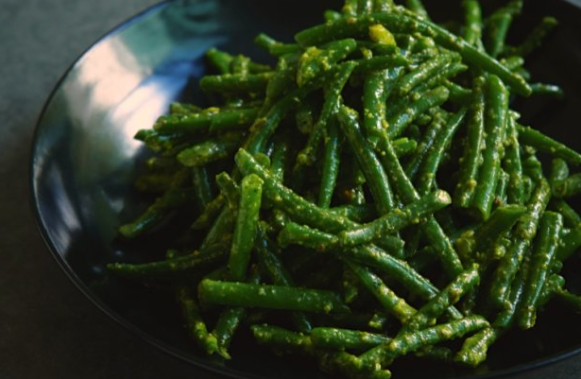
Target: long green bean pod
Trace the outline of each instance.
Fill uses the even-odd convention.
[[[477,47],[481,45],[482,43],[481,39],[482,35],[483,24],[482,19],[482,13],[479,2],[476,0],[463,0],[462,3],[462,7],[464,11],[464,23],[463,38],[469,43]]]
[[[262,195],[262,185],[263,181],[257,176],[251,174],[243,177],[240,190],[240,201],[236,223],[234,231],[233,241],[228,264],[231,277],[235,280],[244,280],[250,259],[250,255],[253,248],[257,228]]]
[[[359,357],[363,364],[369,367],[376,367],[390,361],[399,356],[404,355],[417,350],[425,346],[452,339],[459,338],[468,333],[480,330],[490,325],[485,319],[480,316],[468,316],[468,317],[416,331],[403,333],[387,343],[379,346],[368,351]]]
[[[394,208],[394,202],[391,188],[386,174],[375,153],[362,134],[359,127],[358,114],[348,107],[342,106],[338,114],[339,122],[342,130],[353,150],[369,186],[373,197],[380,213],[385,214]]]
[[[200,282],[199,289],[200,300],[209,304],[248,307],[324,313],[335,312],[349,312],[349,308],[341,301],[339,296],[332,291],[272,285],[235,282],[217,281],[209,279],[205,279]]]
[[[484,124],[485,102],[484,91],[485,81],[484,77],[478,77],[474,79],[472,88],[473,98],[468,112],[467,127],[467,132],[464,143],[464,153],[460,163],[459,177],[454,194],[453,202],[457,206],[463,208],[468,208],[471,203],[477,185],[479,180],[479,168],[482,155],[482,149],[484,142]]]
[[[379,153],[382,163],[385,167],[387,172],[393,179],[394,188],[404,203],[410,203],[419,198],[419,195],[405,173],[393,149],[391,142],[388,137],[384,134],[378,145]],[[442,262],[447,273],[453,278],[462,271],[462,264],[450,241],[434,217],[430,215],[425,222],[421,224],[421,228],[438,254]]]
[[[478,265],[474,264],[467,270],[462,273],[448,285],[438,294],[423,306],[412,316],[407,321],[402,330],[402,332],[417,330],[433,325],[440,316],[445,312],[447,308],[459,301],[462,296],[480,283],[480,276],[478,270]]]
[[[540,218],[545,209],[550,198],[550,187],[546,180],[541,180],[538,184],[532,197],[527,206],[529,210],[518,223],[515,232],[515,238],[511,247],[507,253],[501,260],[494,274],[491,286],[491,300],[500,307],[507,297],[510,290],[510,284],[513,280],[526,253],[530,246],[532,240],[535,236]]]
[[[536,316],[537,304],[547,277],[551,262],[559,244],[559,239],[563,221],[561,215],[547,210],[540,219],[538,240],[531,257],[530,270],[524,290],[523,300],[520,305],[518,317],[518,323],[521,328],[526,329],[530,328],[535,324]]]
[[[479,216],[484,220],[488,219],[494,199],[494,192],[498,181],[502,156],[504,147],[503,145],[506,127],[508,113],[508,92],[501,80],[493,75],[489,75],[485,91],[486,105],[487,109],[485,113],[485,132],[487,136],[485,140],[486,148],[483,153],[483,159],[482,164],[479,170],[478,181],[472,203],[472,207],[477,211]]]

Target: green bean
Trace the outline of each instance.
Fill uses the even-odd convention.
[[[451,103],[463,106],[469,103],[472,96],[472,91],[460,85],[450,81],[446,79],[443,84],[450,90],[449,96],[449,100]]]
[[[393,1],[394,0],[374,0],[374,12],[387,12],[391,10],[395,5]]]
[[[278,235],[278,242],[283,248],[291,244],[298,244],[320,252],[328,251],[338,246],[339,240],[337,236],[322,231],[292,222],[287,222]]]
[[[233,334],[234,335],[246,313],[244,308],[237,307],[235,308],[229,308],[222,312],[216,323],[211,335],[216,338],[218,346],[218,354],[226,359],[230,359],[231,357],[228,350]]]
[[[535,154],[531,154],[522,162],[523,168],[524,173],[530,177],[533,181],[537,182],[543,178],[544,176],[542,164],[536,156]]]
[[[544,95],[554,97],[558,99],[563,99],[565,95],[563,89],[559,86],[552,84],[538,83],[534,83],[530,85],[533,95]]]
[[[387,132],[392,139],[397,137],[419,116],[431,108],[442,105],[444,103],[448,100],[449,91],[446,87],[440,86],[423,94],[420,98],[410,103],[407,107],[391,117],[387,118]]]
[[[480,51],[475,47],[441,27],[418,16],[405,12],[378,13],[352,20],[341,19],[334,22],[315,26],[304,30],[295,35],[296,41],[303,46],[310,46],[323,43],[333,39],[353,37],[364,33],[370,25],[379,22],[392,32],[417,32],[431,37],[443,46],[459,53],[466,62],[498,76],[517,93],[524,96],[530,95],[531,89],[522,77],[513,73],[493,58]]]
[[[569,164],[576,166],[581,165],[581,154],[580,154],[561,143],[545,135],[539,131],[530,127],[524,126],[517,124],[518,136],[520,143],[533,147],[539,151],[549,154],[554,157],[562,158],[564,160]]]
[[[292,244],[296,244],[321,252],[333,251],[339,248],[339,239],[337,236],[315,229],[303,225],[299,225],[293,222],[288,222],[281,230],[278,237],[278,241],[283,247]],[[385,236],[382,240],[378,241],[379,245],[393,256],[401,257],[404,243],[398,236]]]
[[[421,17],[427,19],[429,19],[428,13],[426,9],[421,0],[406,0],[405,4],[407,8]]]
[[[243,135],[240,133],[228,133],[205,141],[182,150],[177,156],[178,161],[183,165],[188,167],[195,166],[203,166],[211,162],[222,159],[227,158],[239,145]]]
[[[357,16],[358,4],[358,0],[345,0],[344,4],[341,10],[343,14],[347,17],[353,17]]]
[[[189,333],[199,346],[203,348],[209,355],[219,351],[218,342],[214,336],[208,332],[207,327],[203,319],[198,305],[192,292],[189,288],[182,286],[176,292],[177,301],[180,303],[187,328]]]
[[[203,230],[209,228],[218,216],[221,211],[223,206],[225,202],[225,197],[220,193],[213,199],[208,203],[202,212],[198,217],[192,224],[191,229],[196,230]]]
[[[471,203],[476,188],[479,180],[478,176],[484,141],[484,122],[485,104],[484,91],[485,81],[484,77],[476,77],[473,82],[473,99],[469,109],[467,125],[467,134],[464,144],[464,153],[460,163],[459,177],[454,194],[454,204],[459,207],[464,208],[468,208]]]
[[[551,160],[551,167],[550,174],[548,178],[549,183],[553,186],[559,181],[565,180],[569,175],[570,172],[567,164],[562,158],[556,158]]]
[[[374,204],[363,204],[361,205],[346,205],[338,206],[330,208],[331,211],[341,215],[357,223],[362,223],[370,221],[375,218],[376,214],[376,210]]]
[[[501,158],[503,153],[503,142],[506,129],[508,105],[508,92],[499,78],[493,74],[488,77],[485,93],[487,108],[484,119],[486,138],[485,142],[486,148],[483,153],[483,159],[482,164],[479,170],[478,181],[472,203],[472,207],[478,212],[478,216],[485,220],[489,217],[494,199],[494,191],[497,184],[500,171]]]
[[[418,171],[418,183],[417,188],[420,196],[424,195],[430,191],[435,185],[435,177],[446,148],[450,146],[454,134],[463,123],[467,111],[465,107],[462,107],[456,114],[449,118],[446,124],[437,135],[431,147],[429,147]]]
[[[496,341],[500,334],[499,329],[492,327],[488,327],[481,330],[465,340],[460,350],[453,359],[456,361],[473,367],[477,366],[486,360],[488,348]]]
[[[231,306],[252,307],[297,311],[325,313],[334,312],[349,312],[349,308],[342,303],[338,295],[331,291],[294,287],[261,284],[257,285],[248,283],[218,281],[205,279],[200,282],[199,289],[200,300],[209,304],[213,304]]]
[[[289,331],[280,327],[265,324],[261,325],[256,324],[251,326],[254,337],[259,344],[274,346],[278,348],[289,349],[300,352],[310,354],[312,351],[312,346],[311,337],[308,335]]]
[[[184,184],[188,177],[187,171],[182,170],[175,175],[168,189],[149,206],[143,213],[130,223],[120,226],[119,229],[120,234],[127,238],[134,238],[151,230],[161,222],[172,211],[180,207],[191,203],[192,199],[192,190],[181,188]]]
[[[507,55],[514,55],[524,57],[530,54],[540,46],[544,38],[558,25],[558,21],[553,17],[549,16],[545,16],[537,26],[530,32],[522,43],[515,47],[506,47],[504,53]]]
[[[285,95],[279,100],[273,103],[270,108],[266,108],[267,100],[270,101],[267,87],[267,98],[265,101],[264,108],[269,110],[263,116],[256,118],[250,129],[251,133],[243,145],[246,149],[252,153],[256,153],[262,151],[266,142],[271,136],[277,128],[282,119],[287,112],[298,103],[307,96],[310,92],[323,85],[324,80],[327,77],[324,75],[299,88],[294,89]],[[284,88],[284,85],[288,84],[285,79],[281,79],[280,86]],[[273,88],[272,91],[278,93],[283,88]],[[286,78],[286,73],[283,72],[282,76]]]
[[[502,169],[500,169],[499,176],[494,196],[493,204],[492,208],[494,209],[500,206],[507,204],[507,189],[510,179],[510,177],[508,173]]]
[[[339,109],[338,117],[340,126],[349,143],[369,186],[370,190],[380,213],[385,214],[394,208],[394,202],[392,193],[387,176],[380,162],[360,131],[357,112],[347,107],[343,106]]]
[[[376,145],[378,139],[377,135],[385,128],[386,122],[386,105],[387,93],[385,89],[386,82],[390,72],[387,69],[370,73],[364,80],[363,93],[363,103],[364,107],[363,114],[363,120],[362,124],[367,136],[368,141],[372,146]]]
[[[320,348],[338,350],[366,350],[368,349],[389,341],[391,339],[382,334],[372,333],[362,331],[338,328],[320,327],[315,327],[310,334],[313,347]]]
[[[507,253],[501,260],[496,270],[492,279],[491,290],[491,300],[497,305],[501,305],[507,297],[510,289],[510,284],[513,280],[518,269],[532,241],[536,234],[539,220],[548,203],[551,191],[549,185],[545,180],[540,180],[537,185],[534,193],[527,206],[528,211],[518,223],[516,227],[513,243],[510,249]]]
[[[180,275],[191,275],[192,272],[198,272],[203,269],[207,269],[210,267],[214,267],[218,264],[225,262],[227,255],[225,252],[225,247],[226,243],[220,243],[207,248],[202,251],[195,251],[189,254],[172,259],[138,264],[122,263],[112,263],[107,265],[107,270],[118,276],[123,277],[136,279],[161,278],[171,278]]]
[[[540,220],[538,240],[531,257],[530,270],[524,292],[522,301],[519,307],[518,322],[519,326],[523,329],[529,329],[535,324],[536,316],[537,304],[547,277],[548,269],[559,244],[560,234],[562,226],[562,216],[557,213],[546,211]]]
[[[231,359],[228,349],[235,333],[242,321],[247,315],[246,309],[241,307],[233,307],[225,310],[221,313],[211,333],[216,338],[218,345],[218,352],[224,359]],[[250,282],[254,284],[258,284],[260,277],[256,272],[252,272],[250,278]],[[207,276],[205,279],[209,279]]]
[[[233,58],[230,54],[215,48],[210,48],[206,53],[206,57],[210,63],[212,65],[222,74],[227,74],[230,70],[230,64]]]
[[[393,141],[393,146],[396,153],[399,158],[412,154],[417,148],[418,144],[416,140],[405,137],[403,137]]]
[[[372,367],[381,362],[388,362],[399,356],[415,351],[425,346],[452,339],[459,338],[468,333],[480,330],[489,326],[488,322],[480,316],[469,316],[459,320],[456,320],[417,331],[402,333],[389,342],[372,349],[363,354],[358,358],[368,367]]]
[[[300,52],[300,47],[295,44],[285,44],[276,40],[269,36],[264,33],[259,33],[254,40],[255,44],[269,52],[272,55],[276,56],[280,56],[291,53],[296,53]]]
[[[401,199],[404,203],[409,203],[418,199],[419,195],[407,177],[397,158],[390,141],[386,135],[384,135],[378,146],[380,150],[379,156],[386,169],[386,173],[393,179],[394,188]],[[462,265],[450,241],[443,231],[441,227],[433,216],[429,216],[425,222],[421,224],[422,230],[432,245],[436,250],[444,266],[445,271],[453,278],[462,271]]]
[[[273,242],[268,239],[264,226],[259,225],[258,232],[258,237],[256,241],[256,250],[258,259],[263,270],[266,271],[275,285],[293,286],[294,282],[278,256],[274,251]],[[293,312],[292,318],[297,329],[302,332],[307,332],[311,331],[311,323],[303,313]]]
[[[334,21],[342,17],[341,13],[333,10],[332,10],[329,9],[324,11],[324,17],[326,21]]]
[[[238,213],[233,237],[233,241],[228,264],[231,277],[234,280],[244,280],[250,259],[250,254],[253,248],[261,203],[262,189],[262,179],[255,175],[251,174],[243,177],[240,188],[240,201],[238,209]]]
[[[349,229],[344,231],[339,234],[339,240],[342,245],[349,246],[372,242],[382,238],[386,235],[392,234],[414,223],[419,223],[421,219],[450,204],[451,200],[450,196],[444,191],[435,191],[404,207],[396,209],[375,220],[370,223],[362,225],[354,229]]]
[[[206,53],[206,57],[210,64],[216,68],[220,74],[226,74],[231,72],[230,68],[234,57],[230,54],[226,52],[219,50],[215,48],[210,48]],[[257,63],[250,61],[248,63],[248,70],[252,73],[258,73],[272,70],[270,66]]]
[[[325,139],[325,146],[323,168],[317,205],[322,208],[329,208],[331,203],[337,180],[339,174],[340,154],[340,141],[338,133],[338,125],[332,121],[328,126],[327,131],[327,135]]]
[[[216,182],[221,192],[226,199],[228,205],[232,210],[236,211],[238,208],[240,200],[240,187],[226,172],[222,172],[216,176]]]
[[[358,0],[358,4],[357,13],[359,15],[363,15],[371,13],[373,10],[373,1],[371,0]]]
[[[265,73],[253,74],[236,74],[206,75],[200,81],[200,87],[204,92],[209,92],[246,94],[259,93],[264,93],[268,82],[272,75],[269,71]]]
[[[200,209],[205,209],[214,197],[214,190],[212,186],[208,171],[205,167],[192,167],[191,170],[193,189],[194,197],[198,204]]]
[[[203,110],[199,107],[195,105],[187,103],[177,102],[172,102],[170,105],[170,114],[188,114],[197,113]]]
[[[421,329],[433,325],[440,316],[445,312],[447,308],[459,301],[462,296],[471,290],[480,283],[480,276],[478,272],[479,265],[475,264],[462,273],[443,289],[443,290],[424,305],[413,315],[407,321],[400,333],[403,333]]]
[[[537,302],[539,308],[543,307],[559,292],[564,291],[565,280],[562,276],[553,273],[547,277],[547,280],[539,298],[538,303]]]
[[[507,198],[509,203],[521,204],[525,203],[523,187],[523,176],[521,159],[519,142],[518,141],[518,133],[516,127],[515,114],[510,113],[507,120],[506,133],[506,138],[508,143],[505,144],[505,155],[503,159],[503,166],[509,177],[509,181],[507,191]]]
[[[274,178],[280,182],[284,182],[286,168],[290,158],[291,148],[289,144],[288,135],[284,134],[279,138],[276,138],[274,141],[273,149],[271,157],[271,161],[270,170],[273,174]]]
[[[297,84],[301,87],[327,70],[334,64],[343,59],[353,52],[358,45],[354,39],[349,38],[341,40],[332,41],[327,44],[322,49],[315,47],[308,47],[302,55],[298,63],[297,79]]]
[[[530,267],[528,256],[526,256],[523,261],[511,285],[509,294],[500,311],[496,316],[493,322],[493,326],[502,330],[506,330],[514,324],[518,308],[523,299],[524,291],[526,283],[526,279],[528,275]]]
[[[462,0],[462,7],[464,11],[464,15],[465,23],[463,31],[463,38],[469,43],[477,47],[481,45],[482,29],[483,27],[481,10],[479,2],[476,0]]]
[[[496,209],[488,220],[481,224],[474,230],[471,229],[463,233],[456,241],[456,248],[459,254],[466,260],[474,259],[480,262],[488,261],[490,257],[487,256],[489,249],[491,249],[499,237],[505,234],[512,229],[512,228],[527,211],[527,207],[511,204],[507,205],[501,206]]]
[[[305,147],[298,155],[297,160],[298,168],[294,168],[296,172],[301,166],[310,165],[315,161],[315,152],[320,141],[332,116],[338,112],[340,104],[342,90],[354,70],[355,66],[351,61],[340,67],[333,79],[333,83],[328,88],[325,95],[325,101],[319,119],[314,127]]]
[[[398,69],[409,64],[409,60],[403,56],[391,54],[392,55],[382,55],[369,58],[348,61],[341,64],[344,65],[351,62],[356,64],[354,71],[355,74],[364,74],[380,70],[388,69],[390,68],[394,69]],[[389,88],[389,83],[386,83],[387,88]]]
[[[436,138],[440,131],[447,124],[447,120],[445,116],[438,113],[433,119],[426,129],[419,143],[415,152],[406,164],[405,169],[407,176],[413,181],[421,165],[427,154],[427,151],[431,148],[434,143]]]
[[[556,198],[567,198],[575,196],[581,193],[581,173],[577,173],[569,176],[566,179],[557,181],[553,186],[553,193]]]
[[[355,225],[352,221],[328,210],[316,206],[272,178],[272,175],[258,164],[254,158],[245,149],[240,149],[235,158],[237,165],[242,172],[247,175],[253,173],[259,176],[264,182],[264,194],[274,204],[287,212],[289,216],[293,217],[298,221],[317,228],[332,232],[336,232],[342,230],[349,225]]]
[[[310,101],[305,101],[298,105],[297,109],[295,113],[295,120],[297,128],[300,132],[304,134],[308,134],[312,133],[315,124],[318,111],[317,106],[314,102]]]
[[[551,209],[559,213],[563,216],[564,225],[569,228],[573,228],[581,223],[581,215],[564,200],[562,199],[552,199],[550,206]]]
[[[197,113],[182,115],[180,114],[176,115],[162,116],[155,122],[154,129],[160,133],[180,133],[193,134],[206,132],[211,128],[220,130],[247,127],[254,121],[258,113],[258,109],[254,107],[245,108],[221,109],[215,107],[211,107]]]
[[[493,57],[497,57],[504,49],[505,41],[514,16],[507,12],[496,12],[488,18],[486,24],[486,32],[485,44],[488,54]]]
[[[440,54],[435,59],[427,61],[411,71],[398,80],[395,90],[393,92],[394,96],[402,97],[408,94],[417,86],[423,82],[433,77],[440,74],[444,67],[448,66],[454,57],[450,54]]]
[[[581,224],[577,224],[572,230],[561,239],[559,247],[556,254],[556,258],[560,261],[564,261],[571,257],[581,246]]]
[[[384,284],[383,280],[369,269],[365,267],[348,261],[347,263],[350,268],[356,275],[368,291],[372,293],[385,310],[402,322],[404,322],[409,319],[412,315],[416,313],[416,310],[408,304],[405,300],[398,296]]]

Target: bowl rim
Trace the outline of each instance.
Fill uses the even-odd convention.
[[[39,192],[36,177],[37,170],[35,160],[42,122],[54,98],[74,68],[81,63],[87,54],[109,37],[118,33],[132,24],[140,21],[147,16],[160,11],[178,1],[174,0],[162,0],[157,3],[147,7],[123,20],[90,43],[68,66],[58,79],[49,93],[34,124],[34,132],[29,150],[28,179],[30,192],[28,198],[29,205],[32,212],[36,227],[50,253],[66,276],[84,296],[104,314],[118,325],[163,352],[186,363],[210,372],[227,377],[242,379],[267,379],[266,377],[248,373],[241,373],[235,369],[224,366],[214,365],[205,358],[196,356],[185,352],[151,335],[123,317],[93,293],[68,264],[54,244],[47,229],[43,214],[40,208]],[[488,379],[508,377],[515,374],[519,374],[557,364],[581,354],[581,344],[575,348],[556,353],[528,362],[491,372],[461,376],[457,379]],[[574,7],[581,9],[581,3],[569,0],[560,0]]]

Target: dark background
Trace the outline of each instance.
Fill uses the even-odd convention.
[[[51,256],[37,231],[29,201],[29,151],[35,124],[44,103],[60,77],[77,57],[102,35],[132,15],[157,2],[156,0],[112,0],[90,1],[64,0],[0,0],[0,378],[19,379],[34,378],[213,378],[213,377],[163,353],[126,331],[104,315],[73,286]],[[556,378],[581,372],[580,364],[571,359],[559,365],[563,376],[552,374]],[[549,375],[547,371],[537,373],[534,378],[543,378]]]

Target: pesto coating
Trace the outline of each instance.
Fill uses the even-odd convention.
[[[233,280],[242,280],[245,278],[250,260],[250,255],[253,249],[256,232],[258,226],[259,214],[262,197],[262,187],[263,181],[256,175],[251,174],[243,177],[240,188],[240,200],[228,264],[230,275]]]
[[[303,288],[272,285],[219,281],[204,278],[199,285],[199,297],[204,303],[238,307],[237,306],[247,307],[322,313],[338,312],[340,313],[349,312],[349,308],[343,303],[338,295],[332,291]]]

